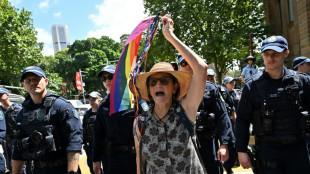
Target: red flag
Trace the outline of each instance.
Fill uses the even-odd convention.
[[[82,80],[81,81],[81,76],[80,72],[76,72],[76,85],[77,89],[83,91]]]
[[[66,86],[64,84],[61,88],[61,92],[65,94],[66,92]]]

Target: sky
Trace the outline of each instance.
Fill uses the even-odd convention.
[[[144,13],[143,0],[9,0],[12,4],[12,5],[20,10],[23,8],[32,13],[33,24],[38,34],[37,33],[38,42],[44,42],[44,48],[42,52],[45,56],[54,54],[53,46],[52,43],[51,28],[53,24],[67,25],[71,44],[76,40],[83,40],[90,37],[94,37],[99,38],[103,35],[108,36],[118,42],[120,42],[120,36],[123,34],[130,34],[143,18],[148,17]]]

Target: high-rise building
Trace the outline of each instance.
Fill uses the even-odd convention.
[[[70,43],[68,31],[68,27],[65,25],[53,25],[51,29],[53,44],[54,50],[54,54],[55,54],[59,51],[67,48],[67,47]]]

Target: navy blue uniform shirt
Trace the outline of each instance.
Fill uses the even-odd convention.
[[[282,79],[283,77],[279,79],[271,79],[267,72],[264,71],[262,74],[257,74],[244,85],[241,98],[239,102],[237,113],[236,130],[236,147],[238,152],[247,152],[247,147],[249,140],[249,126],[251,122],[253,117],[253,113],[255,110],[259,110],[262,105],[263,101],[263,97],[260,96],[257,84],[253,79],[262,79],[267,81],[269,85],[273,87],[271,88],[277,89],[281,87],[283,88]],[[310,110],[310,77],[305,75],[299,74],[300,79],[299,86],[303,92],[300,96],[301,103],[304,109]],[[284,68],[284,76],[289,75],[294,75],[294,71]]]
[[[2,144],[6,134],[6,126],[5,119],[4,110],[3,112],[2,107],[0,107],[0,144]]]
[[[81,151],[82,147],[83,135],[81,122],[78,116],[74,107],[68,101],[61,97],[58,97],[50,109],[50,121],[54,127],[54,131],[53,136],[58,138],[60,142],[55,142],[57,150],[61,147],[63,152],[61,157],[54,157],[58,159],[62,158],[66,158],[68,152]],[[23,114],[25,109],[29,111],[38,109],[42,106],[46,97],[53,94],[47,93],[41,104],[34,104],[30,96],[29,95],[22,104],[23,108],[18,114],[17,118],[17,122],[19,122],[23,119],[24,115]],[[27,160],[22,158],[21,154],[16,145],[13,154],[13,160],[22,160],[24,161]]]
[[[98,108],[96,119],[94,127],[94,132],[93,161],[96,162],[101,161],[103,154],[107,151],[106,142],[112,142],[112,147],[123,145],[126,146],[130,146],[134,147],[134,140],[132,132],[133,128],[133,122],[135,117],[133,109],[127,110],[115,113],[109,116],[110,99],[110,95],[107,95],[102,101]],[[126,114],[126,116],[123,116],[123,113],[129,113],[130,110],[132,111],[131,114]]]
[[[3,110],[5,115],[6,125],[7,130],[6,133],[6,140],[9,141],[13,139],[14,138],[13,131],[14,130],[16,125],[16,120],[15,122],[18,113],[22,108],[21,104],[17,103],[12,103],[12,105],[7,109],[3,109],[2,106],[0,106]]]
[[[217,137],[220,141],[221,146],[222,145],[227,145],[230,138],[229,137],[229,133],[231,130],[230,120],[229,119],[225,105],[219,95],[219,91],[216,85],[210,82],[207,82],[206,87],[206,92],[203,98],[204,106],[207,110],[208,112],[216,114],[215,115],[215,119],[217,131],[216,133]]]

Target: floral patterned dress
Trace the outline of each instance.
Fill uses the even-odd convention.
[[[147,113],[147,118],[145,128],[145,132],[141,139],[140,144],[142,150],[142,154],[146,161],[146,173],[169,173],[173,174],[177,173],[190,174],[200,174],[204,173],[190,136],[190,134],[185,124],[185,121],[178,116],[177,112],[181,110],[180,103],[172,106],[169,110],[167,114],[167,120],[163,123],[157,120],[153,115],[151,109]]]

